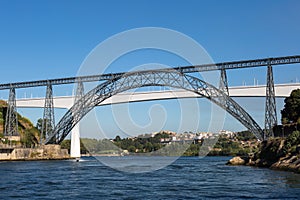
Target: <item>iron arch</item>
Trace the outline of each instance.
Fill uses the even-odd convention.
[[[109,80],[97,86],[75,102],[74,104],[66,113],[55,127],[53,131],[46,140],[45,144],[60,144],[76,124],[89,112],[103,101],[117,94],[131,89],[149,86],[165,86],[183,89],[196,93],[208,99],[225,110],[239,121],[255,135],[258,139],[262,140],[263,131],[260,127],[247,112],[230,97],[223,92],[212,85],[198,78],[173,70],[153,70],[147,71],[132,72],[116,76]]]

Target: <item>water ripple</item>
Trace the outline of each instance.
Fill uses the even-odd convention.
[[[62,161],[42,161],[20,162],[4,162],[0,163],[0,199],[94,199],[297,199],[300,195],[300,175],[289,172],[271,171],[273,170],[239,166],[228,166],[224,165],[229,158],[223,157],[207,157],[202,159],[194,157],[182,157],[172,164],[162,169],[151,172],[134,174],[121,172],[107,167],[95,159],[87,157],[82,159],[82,162]],[[134,159],[124,157],[118,160],[127,162],[120,163],[121,167],[135,168],[144,167],[134,162]],[[165,159],[165,157],[158,157],[154,159]]]

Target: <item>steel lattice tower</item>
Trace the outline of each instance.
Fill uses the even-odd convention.
[[[46,93],[45,104],[44,108],[44,112],[42,126],[41,135],[41,139],[40,143],[43,144],[43,139],[48,137],[51,133],[55,126],[54,111],[53,98],[53,94],[52,85],[49,83],[47,86]]]
[[[18,123],[16,107],[16,99],[15,88],[11,87],[9,92],[9,96],[7,110],[6,115],[5,128],[4,135],[7,136],[18,136]]]
[[[275,91],[274,86],[273,75],[272,66],[270,65],[268,65],[267,70],[267,78],[266,97],[265,116],[265,122],[264,139],[266,139],[270,137],[274,137],[273,128],[277,123],[276,103],[275,98]]]
[[[227,78],[226,71],[223,67],[221,70],[221,74],[219,86],[219,89],[225,93],[225,94],[229,95],[228,84]]]
[[[83,82],[79,80],[78,82],[76,91],[75,96],[75,102],[79,100],[83,95],[84,97],[84,87]]]

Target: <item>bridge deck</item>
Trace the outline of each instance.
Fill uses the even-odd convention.
[[[290,56],[270,58],[256,59],[252,60],[230,61],[232,62],[213,63],[191,66],[184,66],[172,68],[156,69],[159,70],[164,70],[164,71],[168,70],[172,71],[175,70],[180,71],[184,73],[190,73],[208,71],[219,70],[224,69],[226,70],[243,68],[260,67],[271,65],[273,66],[278,65],[284,65],[291,64],[300,63],[300,55],[293,55],[295,56]],[[12,83],[0,84],[0,90],[4,90],[12,88],[24,88],[33,87],[46,86],[49,84],[53,85],[70,84],[81,82],[89,82],[102,81],[109,80],[115,77],[125,75],[125,71],[120,73],[116,73],[95,75],[75,77],[61,78],[57,79],[43,80],[31,81]],[[152,69],[147,71],[153,71]],[[140,72],[145,72],[144,70]]]
[[[132,102],[136,102],[156,100],[170,99],[183,98],[199,98],[200,96],[192,92],[187,91],[183,90],[177,90],[173,91],[159,91],[139,92],[131,93],[133,92],[122,93],[114,96],[108,99],[101,103],[101,105],[116,104],[121,103]],[[230,87],[229,92],[231,97],[265,97],[266,93],[266,86],[262,85],[257,86],[244,86]],[[275,85],[275,93],[277,98],[283,98],[289,96],[292,90],[300,88],[300,83],[295,83],[291,84],[281,84]],[[28,99],[20,99],[16,100],[17,107],[36,107],[43,108],[45,103],[44,98],[32,98]],[[59,108],[69,108],[73,105],[74,97],[70,96],[68,97],[54,97],[54,107]]]

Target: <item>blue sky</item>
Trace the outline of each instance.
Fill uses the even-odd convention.
[[[187,35],[203,46],[215,62],[282,56],[299,54],[300,12],[299,14],[300,2],[295,0],[277,1],[219,1],[215,0],[209,1],[176,1],[172,0],[158,1],[133,0],[121,1],[114,0],[104,1],[17,1],[0,0],[0,52],[1,83],[75,76],[84,59],[98,44],[113,35],[130,29],[144,27],[161,27],[175,30]],[[154,62],[172,65],[176,64],[180,65],[185,63],[165,55],[160,57],[156,52],[121,59],[115,64],[114,71],[125,71],[138,64]],[[233,70],[228,73],[229,85],[253,84],[254,77],[261,84],[265,83],[266,69],[249,69],[245,70]],[[300,79],[298,65],[274,67],[275,82],[280,83],[294,82]],[[257,121],[262,122],[263,110],[259,115],[252,105],[253,100],[241,102],[257,117]],[[70,87],[55,87],[55,94],[60,95],[71,94]],[[139,104],[133,105],[133,110],[148,109],[158,102]],[[42,87],[39,91],[31,90],[24,91],[20,90],[18,95],[23,97],[25,92],[38,96],[45,92]],[[244,129],[237,121],[229,124],[230,116],[225,128],[231,129]],[[135,118],[146,119],[137,123],[148,124],[147,115],[132,111]],[[25,109],[21,111],[35,121],[38,115]],[[170,124],[166,125],[165,129],[173,129],[177,119],[170,117]],[[106,129],[117,132],[118,128],[114,125],[108,125]],[[163,102],[167,110],[172,108],[173,102]],[[107,117],[111,115],[109,108],[104,108]],[[255,100],[259,102],[264,108],[264,100]],[[58,117],[62,115],[64,111],[57,111]],[[0,97],[6,96],[6,92],[1,92]],[[96,113],[103,113],[98,107]],[[279,100],[279,106],[282,106],[282,100]],[[104,124],[114,124],[108,121]]]

